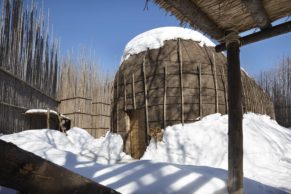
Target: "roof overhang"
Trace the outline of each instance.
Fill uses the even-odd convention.
[[[260,28],[260,38],[266,32],[270,35],[270,31],[278,29],[272,27],[272,22],[290,15],[291,13],[291,0],[206,0],[153,0],[159,5],[167,11],[176,16],[181,22],[190,24],[191,27],[204,33],[221,43],[224,43],[224,39],[227,32],[232,31],[237,32],[238,34],[254,28]],[[288,32],[291,30],[289,21],[289,24],[285,24],[285,30],[281,30],[281,33],[273,33],[272,36]],[[255,35],[251,38],[257,37]],[[280,29],[282,29],[281,25]]]

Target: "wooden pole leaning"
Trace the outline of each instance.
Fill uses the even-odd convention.
[[[228,130],[228,186],[228,190],[230,194],[243,194],[243,141],[242,118],[242,88],[240,68],[240,46],[239,37],[237,32],[231,31],[226,36],[227,57],[228,69],[228,105],[229,109]]]

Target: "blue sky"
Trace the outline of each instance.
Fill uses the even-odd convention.
[[[168,26],[179,26],[179,22],[174,17],[169,15],[162,9],[150,2],[148,5],[148,10],[144,10],[145,0],[108,0],[104,1],[96,0],[46,0],[43,7],[50,10],[50,23],[53,27],[54,35],[58,37],[61,41],[61,53],[64,54],[69,50],[77,50],[81,47],[89,48],[95,51],[97,62],[102,66],[110,69],[114,69],[118,66],[124,48],[127,42],[137,35],[143,32],[157,27]],[[277,37],[249,45],[241,48],[241,65],[250,75],[256,75],[261,71],[274,67],[274,64],[278,63],[283,56],[291,55],[291,33]],[[42,1],[36,1],[40,8]]]

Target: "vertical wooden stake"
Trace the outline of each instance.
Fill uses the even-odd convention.
[[[144,55],[142,67],[143,67],[143,77],[144,89],[144,93],[145,109],[145,120],[146,124],[145,137],[146,143],[148,146],[149,142],[148,135],[149,130],[148,115],[148,105],[147,88],[146,72],[145,68],[146,58],[148,51],[149,50],[147,50]]]
[[[47,129],[50,129],[50,110],[48,107],[47,112]]]
[[[126,79],[124,75],[124,111],[128,110],[127,109],[127,98],[126,85]]]
[[[118,111],[119,113],[118,104],[119,90],[119,72],[117,72],[117,79],[116,94],[116,133],[118,133]]]
[[[214,81],[215,97],[215,112],[218,113],[218,98],[217,83],[217,76],[216,65],[215,56],[213,52],[213,71]]]
[[[226,87],[225,78],[224,68],[222,66],[221,71],[221,77],[224,89],[224,93],[225,105],[225,111],[227,115],[228,113],[228,96],[227,98],[228,94]]]
[[[132,99],[133,107],[134,111],[136,109],[136,105],[135,90],[135,78],[133,73],[132,76]]]
[[[198,76],[199,90],[199,116],[201,120],[202,114],[202,99],[201,90],[202,92],[201,87],[201,63],[199,63],[198,70]]]
[[[165,64],[164,71],[164,92],[163,107],[163,122],[164,120],[163,124],[164,130],[166,127],[166,118],[167,120],[166,115],[166,103],[167,93],[166,95],[167,91],[167,64]]]
[[[229,102],[228,141],[228,190],[230,194],[243,194],[243,141],[242,118],[242,102],[241,98],[242,90],[241,78],[240,67],[240,50],[239,37],[236,32],[230,32],[226,37],[227,52],[228,72],[228,90]]]
[[[184,124],[184,103],[183,86],[183,65],[182,56],[181,45],[180,41],[181,41],[179,37],[178,42],[178,57],[179,63],[180,79],[180,88],[181,94],[180,92],[181,98],[181,122],[183,126]]]

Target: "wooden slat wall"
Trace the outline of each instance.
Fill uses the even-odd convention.
[[[57,110],[58,105],[58,101],[53,98],[48,96],[39,90],[27,83],[0,68],[0,129],[0,133],[7,134],[18,132],[24,130],[30,129],[30,120],[23,114],[26,110],[30,109],[34,109],[38,108],[45,109],[49,108],[53,110]]]

